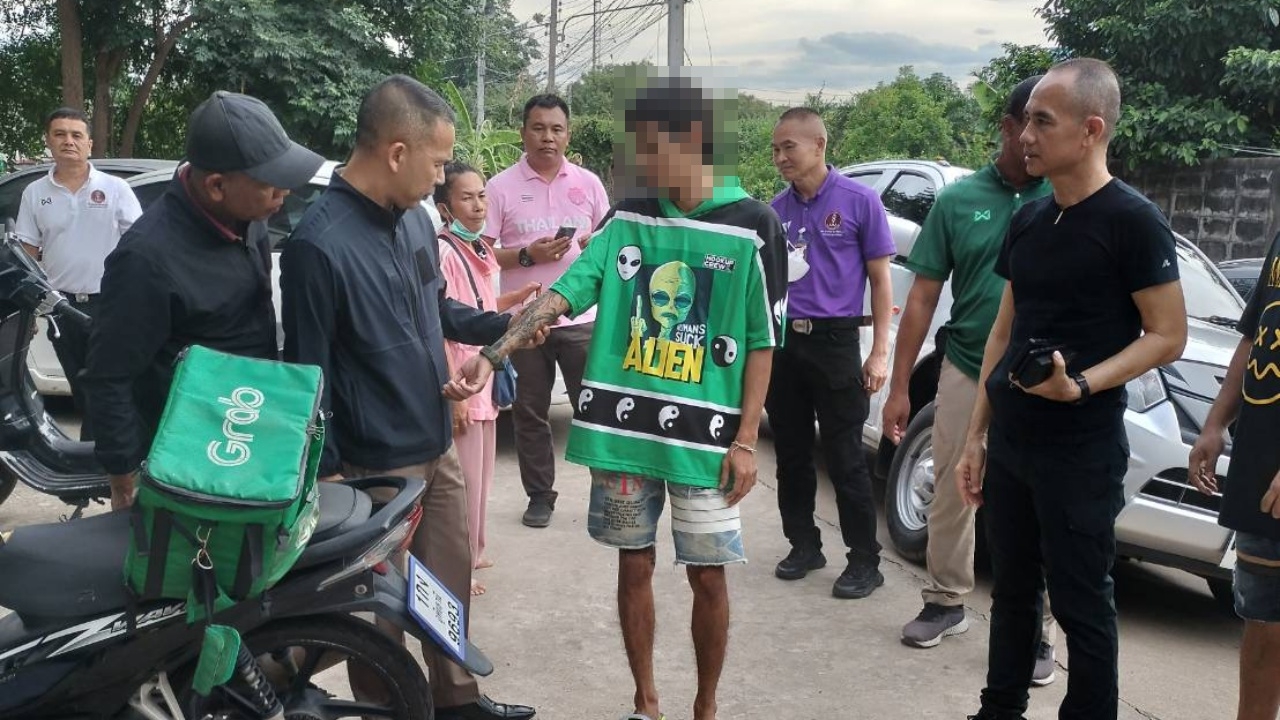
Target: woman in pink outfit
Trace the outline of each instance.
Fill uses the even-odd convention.
[[[492,238],[484,235],[487,204],[484,179],[478,171],[462,163],[450,163],[445,170],[445,182],[436,188],[434,196],[438,209],[447,226],[439,233],[439,254],[442,273],[447,285],[447,296],[479,309],[505,312],[539,290],[538,283],[531,283],[519,290],[496,297],[495,281],[499,266],[492,250]],[[484,389],[465,401],[453,404],[453,425],[454,443],[467,486],[471,553],[477,570],[493,564],[485,555],[485,519],[488,496],[492,487],[496,454],[496,423],[499,411],[493,400],[491,379]],[[480,347],[445,341],[451,372],[478,353]],[[485,587],[473,579],[471,591],[473,595],[484,594]]]

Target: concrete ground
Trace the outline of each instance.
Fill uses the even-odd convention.
[[[863,601],[832,599],[829,587],[843,567],[830,488],[824,486],[818,512],[831,565],[801,581],[788,583],[773,578],[773,566],[788,551],[778,523],[771,440],[764,438],[759,456],[762,482],[742,504],[749,564],[728,569],[733,605],[729,658],[721,684],[721,720],[944,718],[958,720],[975,711],[985,672],[990,584],[984,579],[969,603],[971,630],[931,650],[910,649],[899,642],[899,630],[919,609],[924,569],[896,557],[883,530],[885,586]],[[518,520],[525,506],[508,425],[500,427],[498,473],[489,511],[489,555],[497,565],[476,575],[490,591],[473,602],[472,638],[494,660],[497,670],[481,687],[497,700],[535,704],[541,720],[612,720],[630,712],[632,686],[617,627],[614,594],[617,553],[592,542],[585,531],[588,481],[587,470],[561,461],[557,487],[561,495],[551,528],[527,529]],[[1209,720],[1234,718],[1240,623],[1216,610],[1202,580],[1180,573],[1126,562],[1115,571],[1121,620],[1121,719]],[[668,525],[659,534],[657,668],[665,715],[671,720],[690,720],[696,674],[688,627],[691,596],[682,571],[674,567]],[[54,520],[66,510],[56,501],[21,488],[0,509],[0,528]],[[1065,691],[1069,665],[1064,640],[1060,639],[1058,682],[1032,692],[1029,720],[1050,720]],[[568,428],[569,406],[553,408],[556,435],[562,442]]]

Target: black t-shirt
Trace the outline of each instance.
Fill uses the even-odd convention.
[[[1278,235],[1264,264],[1255,292],[1245,310],[1238,327],[1242,334],[1253,341],[1243,379],[1242,403],[1234,432],[1230,466],[1219,519],[1222,525],[1236,530],[1280,540],[1280,521],[1260,511],[1261,500],[1280,468],[1280,354],[1280,235]]]
[[[1123,386],[1096,393],[1083,405],[1049,401],[1011,386],[1008,375],[1011,362],[1033,337],[1063,344],[1076,355],[1068,364],[1068,373],[1081,372],[1119,353],[1141,335],[1141,315],[1131,296],[1135,292],[1179,279],[1174,239],[1166,219],[1150,201],[1123,182],[1115,179],[1078,204],[1062,210],[1051,195],[1027,204],[1014,217],[994,270],[1012,283],[1015,311],[1008,350],[985,385],[993,412],[992,424],[1015,440],[1038,443],[1075,442],[1118,432],[1127,400]]]

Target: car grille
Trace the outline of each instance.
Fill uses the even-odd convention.
[[[1216,517],[1220,509],[1221,495],[1206,496],[1198,491],[1189,482],[1188,472],[1186,468],[1171,468],[1160,473],[1146,483],[1139,493],[1149,499],[1172,504],[1185,509],[1197,511]],[[1218,476],[1219,489],[1225,484],[1225,478]]]

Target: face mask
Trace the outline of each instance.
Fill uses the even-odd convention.
[[[479,231],[474,232],[466,228],[458,219],[454,219],[450,225],[450,231],[462,239],[472,243],[478,240],[484,230],[483,224]]]

